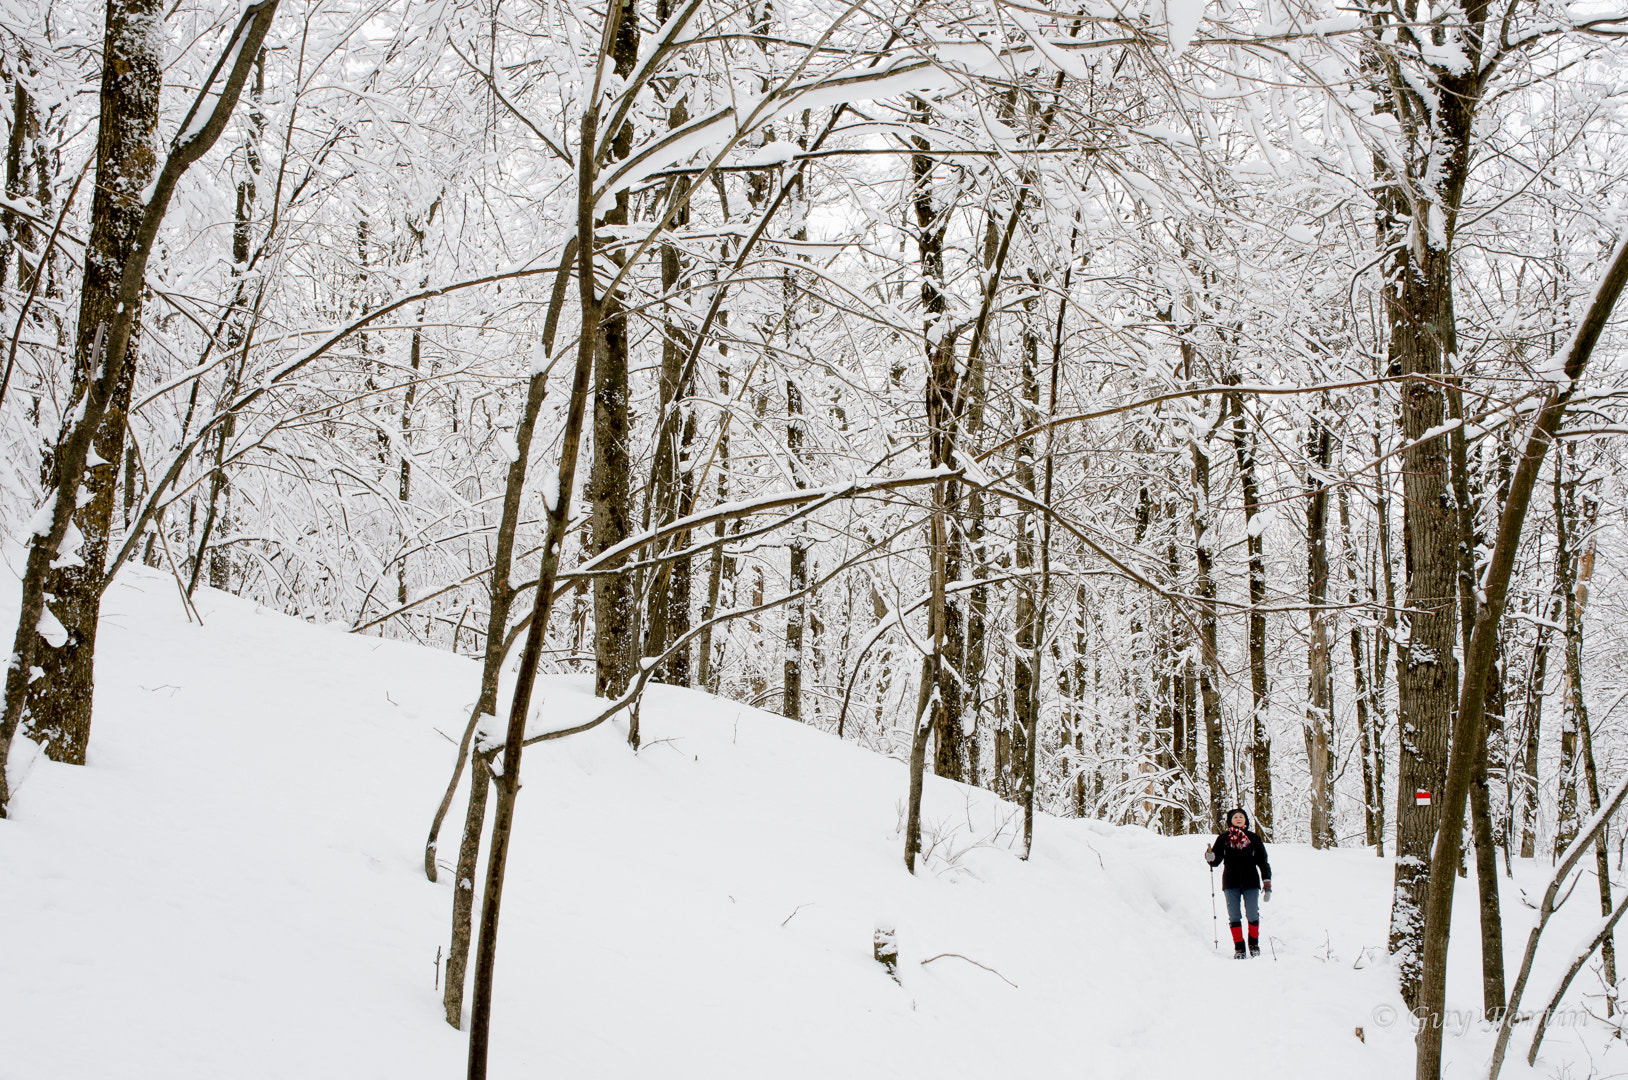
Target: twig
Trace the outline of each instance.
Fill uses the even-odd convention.
[[[958,953],[942,953],[919,962],[924,965],[941,958],[949,957],[961,959],[995,975],[1014,988],[1018,988],[1016,984],[995,969]]]
[[[803,907],[811,906],[813,901],[798,905],[783,921],[779,926],[784,927]]]

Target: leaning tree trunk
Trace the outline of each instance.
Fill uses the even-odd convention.
[[[1457,865],[1461,857],[1464,813],[1478,746],[1484,736],[1483,725],[1487,689],[1497,655],[1496,645],[1522,528],[1543,462],[1585,373],[1590,356],[1628,279],[1628,237],[1626,233],[1618,242],[1590,304],[1565,351],[1545,365],[1553,382],[1533,422],[1510,484],[1495,543],[1480,581],[1482,600],[1465,658],[1465,676],[1452,729],[1452,748],[1441,801],[1441,826],[1430,850],[1430,887],[1424,921],[1423,960],[1417,996],[1416,1080],[1440,1080],[1443,1020],[1445,1009],[1445,978]],[[1491,1072],[1495,1077],[1507,1039],[1510,1018],[1506,1015],[1495,1050]],[[1525,979],[1525,964],[1517,988]],[[1545,910],[1553,896],[1545,896]]]
[[[194,563],[188,592],[192,593],[207,555],[210,587],[221,590],[229,589],[231,558],[227,540],[231,522],[231,486],[222,461],[235,429],[235,414],[224,421],[214,447],[208,514]],[[262,109],[264,92],[265,52],[263,48],[256,60],[250,98],[249,122],[244,138],[245,173],[237,184],[232,249],[232,277],[240,280],[249,266],[257,181],[261,170],[260,143],[266,122]],[[245,292],[241,284],[237,287],[238,309],[232,313],[227,336],[227,351],[242,353],[235,362],[222,401],[235,397],[245,369],[252,313],[242,309],[241,301]],[[127,490],[125,496],[127,520],[133,493]],[[210,537],[216,531],[220,535],[211,548]]]
[[[518,593],[512,574],[515,542],[536,423],[547,389],[548,365],[531,374],[525,404],[514,434],[517,457],[509,465],[497,533],[492,572],[488,584],[488,623],[480,689],[461,741],[454,771],[432,823],[425,851],[425,872],[430,881],[437,881],[436,860],[439,832],[452,801],[481,719],[496,714],[499,679],[507,645],[509,617]],[[477,754],[472,767],[469,797],[454,879],[452,925],[443,1003],[448,1024],[461,1028],[466,964],[471,944],[475,878],[491,778],[490,768]],[[574,241],[566,245],[556,278],[542,340],[544,355],[552,353],[559,312],[564,302],[577,246]]]

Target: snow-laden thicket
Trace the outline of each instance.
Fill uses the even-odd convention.
[[[640,526],[672,516],[657,444],[674,441],[685,502],[705,505],[922,463],[923,352],[952,334],[966,387],[956,439],[983,479],[1043,494],[1068,526],[1052,525],[1039,680],[1039,796],[1048,806],[1175,828],[1206,801],[1208,740],[1194,735],[1215,711],[1229,785],[1253,792],[1254,746],[1270,743],[1280,787],[1307,783],[1305,490],[1339,478],[1328,585],[1337,835],[1364,833],[1362,760],[1379,770],[1396,743],[1394,664],[1408,627],[1385,611],[1406,598],[1394,384],[1381,291],[1385,210],[1374,191],[1408,151],[1351,17],[1275,5],[1207,9],[1185,51],[1161,41],[1160,13],[850,12],[813,6],[696,14],[673,51],[651,52],[666,12],[638,10],[647,61],[662,71],[628,107],[634,168],[608,171],[604,191],[627,187],[631,217],[603,237],[638,249],[674,191],[716,163],[670,228],[622,273],[632,351],[629,513]],[[118,516],[134,527],[148,492],[186,455],[124,554],[303,616],[470,653],[485,647],[487,570],[527,375],[550,362],[539,344],[555,266],[573,226],[573,151],[599,16],[558,4],[512,13],[448,4],[282,12],[264,68],[206,169],[188,175],[153,269]],[[1489,521],[1527,371],[1558,345],[1616,216],[1619,72],[1612,52],[1538,21],[1477,133],[1475,169],[1456,228],[1458,371],[1466,378],[1471,484]],[[807,551],[807,600],[723,626],[688,646],[690,676],[743,701],[782,707],[785,660],[798,661],[802,718],[883,747],[916,699],[926,591],[919,499],[839,504],[798,524],[686,562],[692,620],[786,593],[793,545]],[[99,9],[13,4],[2,66],[23,112],[6,206],[8,335],[3,520],[14,537],[35,514],[39,465],[65,408],[76,268],[88,198],[77,198],[20,325],[34,259],[92,151]],[[1012,680],[1045,517],[995,495],[966,493],[956,511],[954,616],[963,624],[961,772],[999,790],[1017,789],[1023,736]],[[1495,764],[1524,758],[1528,672],[1556,620],[1554,529],[1536,529],[1509,627],[1512,712]],[[1608,363],[1591,437],[1573,441],[1559,473],[1586,546],[1619,518]],[[185,5],[169,18],[164,132],[179,121],[228,14]],[[556,613],[545,662],[557,672],[592,664],[592,607],[580,591]],[[520,514],[515,581],[531,580],[547,481],[534,482]],[[558,385],[543,405],[532,453],[546,473],[565,398]],[[1210,670],[1189,609],[1214,589],[1219,653]],[[1248,610],[1263,613],[1264,696],[1252,693]],[[1278,813],[1283,835],[1306,835],[1305,807],[1291,798]],[[1394,768],[1367,784],[1367,802],[1395,801]],[[1594,594],[1611,605],[1617,560],[1604,558]],[[694,353],[691,380],[674,387],[671,352]],[[1611,619],[1585,655],[1615,656]],[[1334,437],[1325,462],[1307,438],[1325,424]],[[1586,678],[1584,694],[1608,708],[1616,691]],[[1220,695],[1200,723],[1199,676]],[[1537,800],[1537,832],[1553,830],[1552,800]],[[1500,804],[1530,805],[1511,778]],[[1257,496],[1249,509],[1239,481],[1247,464]],[[1263,592],[1250,595],[1252,537]],[[1039,422],[1088,415],[1025,438]],[[979,356],[965,355],[984,312]],[[556,336],[575,332],[569,303]]]
[[[1293,2],[747,4],[329,4],[279,8],[226,130],[165,203],[143,186],[220,89],[243,13],[268,7],[0,0],[6,155],[0,219],[0,538],[33,546],[6,692],[0,756],[77,758],[92,737],[89,670],[103,586],[121,566],[162,571],[189,598],[207,586],[309,622],[482,661],[464,715],[444,725],[459,765],[441,812],[455,822],[462,776],[477,785],[458,876],[473,879],[489,776],[560,725],[507,715],[532,678],[591,678],[641,747],[646,686],[696,687],[905,761],[905,863],[933,839],[917,798],[925,772],[1020,806],[1026,852],[1040,811],[1181,835],[1209,830],[1222,806],[1244,802],[1274,841],[1377,848],[1397,861],[1390,941],[1407,1001],[1419,985],[1425,887],[1470,625],[1490,604],[1486,572],[1532,417],[1566,382],[1558,365],[1623,230],[1623,12],[1609,6],[1350,6]],[[1621,333],[1608,324],[1537,481],[1502,615],[1469,814],[1482,868],[1563,849],[1623,767]],[[83,311],[110,311],[94,244],[136,206],[165,207],[145,279],[130,364],[107,369]],[[97,145],[98,123],[157,97],[156,127]],[[161,58],[105,86],[103,56]],[[439,815],[424,857],[427,877],[450,850]],[[85,411],[109,379],[116,402],[105,425]],[[1623,833],[1611,827],[1594,866],[1621,863]],[[457,964],[470,937],[467,907],[454,922]],[[1488,1007],[1505,999],[1490,965]]]

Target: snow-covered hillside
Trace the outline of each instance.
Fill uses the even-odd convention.
[[[644,710],[646,748],[634,755],[614,725],[528,752],[505,901],[494,1027],[494,1076],[649,1077],[1398,1077],[1412,1074],[1412,1044],[1393,979],[1383,958],[1391,865],[1367,853],[1272,845],[1276,899],[1263,910],[1268,955],[1240,964],[1217,952],[1202,837],[1168,838],[1088,821],[1041,819],[1032,862],[1011,854],[1018,817],[985,791],[928,780],[929,870],[912,879],[900,863],[903,766],[771,715],[694,692],[655,688]],[[188,622],[169,578],[137,567],[123,573],[105,603],[90,767],[13,757],[14,776],[27,772],[0,834],[0,1076],[3,1080],[316,1078],[442,1080],[462,1075],[465,1039],[441,1021],[435,958],[447,935],[451,874],[430,885],[420,870],[422,845],[478,675],[471,660],[315,627],[200,589],[201,626]],[[1603,1076],[1628,1070],[1628,1053],[1595,1025],[1554,1030],[1537,1071],[1527,1071],[1519,1035],[1505,1076]],[[1473,887],[1462,888],[1450,1004],[1480,1006]],[[1533,985],[1540,992],[1595,909],[1587,880],[1561,913]],[[1447,1076],[1476,1076],[1491,1034],[1476,1025],[1447,1039]],[[545,679],[538,691],[563,721],[592,707],[585,680]],[[897,984],[871,957],[873,930],[895,924],[902,956]],[[1505,902],[1510,953],[1517,958],[1531,917],[1512,886]],[[1523,867],[1519,883],[1534,892],[1542,868]],[[455,848],[456,807],[442,849]],[[0,609],[15,611],[14,580]]]

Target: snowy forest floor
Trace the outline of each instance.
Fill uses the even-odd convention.
[[[505,899],[494,1018],[493,1075],[587,1078],[722,1077],[1370,1077],[1412,1075],[1412,1039],[1384,952],[1392,865],[1368,852],[1271,845],[1277,898],[1263,909],[1265,957],[1244,964],[1215,950],[1203,839],[1042,816],[1031,862],[1017,859],[1021,816],[987,792],[929,778],[926,795],[928,870],[912,879],[900,863],[904,766],[778,717],[700,693],[655,687],[644,708],[645,749],[633,755],[618,724],[527,752]],[[446,1080],[463,1074],[466,1039],[443,1023],[434,962],[447,937],[452,873],[431,885],[420,870],[425,829],[448,772],[479,669],[469,658],[322,629],[201,588],[202,628],[186,619],[170,578],[135,567],[123,572],[104,602],[89,768],[36,761],[20,739],[12,775],[27,773],[0,833],[0,1070],[2,1080],[304,1078]],[[1518,1029],[1506,1077],[1628,1075],[1628,1049],[1592,1020],[1551,1030],[1536,1071],[1524,1066],[1530,1024]],[[1585,877],[1551,926],[1528,999],[1547,990],[1598,908],[1593,880]],[[1459,890],[1448,1004],[1470,1013],[1481,1006],[1473,876]],[[1511,969],[1523,946],[1547,860],[1520,866],[1503,899]],[[1480,1076],[1493,1032],[1474,1022],[1446,1038],[1446,1076]],[[592,708],[587,679],[546,678],[538,689],[562,723]],[[896,984],[870,956],[875,926],[895,923],[902,960]],[[441,839],[444,864],[456,849],[461,799]],[[16,611],[16,578],[6,574],[0,614]]]

